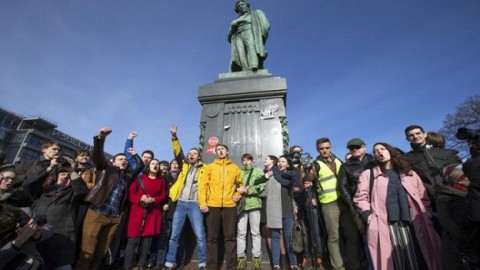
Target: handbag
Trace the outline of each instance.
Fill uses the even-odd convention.
[[[293,226],[292,233],[292,238],[291,243],[293,250],[297,253],[302,253],[305,249],[308,242],[307,228],[304,223],[303,220],[296,220]]]

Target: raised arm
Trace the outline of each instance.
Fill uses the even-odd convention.
[[[132,168],[132,175],[131,180],[132,182],[134,178],[137,177],[144,168],[145,166],[140,157],[137,153],[135,149],[133,147],[127,149],[128,152],[132,157],[137,165],[133,170]]]
[[[129,148],[133,148],[133,141],[137,134],[135,131],[131,131],[125,143],[124,150],[124,154],[125,154],[127,158],[131,168],[134,169],[137,167],[137,164],[134,158],[128,151]]]
[[[104,151],[104,145],[106,137],[113,131],[110,128],[106,127],[99,129],[99,134],[95,136],[94,137],[94,146],[92,156],[92,160],[96,166],[97,170],[102,170],[106,168],[108,164],[108,161],[105,156]]]
[[[177,130],[178,128],[176,124],[173,124],[171,128],[170,127],[170,131],[172,138],[172,148],[174,153],[174,157],[178,164],[181,171],[183,163],[185,160],[185,156],[179,140],[177,136]]]

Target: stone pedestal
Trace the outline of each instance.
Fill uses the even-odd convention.
[[[287,91],[286,79],[279,77],[274,77],[265,70],[260,70],[256,72],[240,72],[220,74],[218,79],[212,83],[200,87],[198,93],[198,100],[202,104],[200,144],[202,148],[202,157],[205,162],[211,162],[215,157],[214,150],[215,144],[222,143],[229,147],[229,156],[236,163],[240,165],[243,153],[251,153],[257,162],[257,166],[262,167],[261,162],[266,155],[281,155],[288,146],[288,131],[285,111]]]

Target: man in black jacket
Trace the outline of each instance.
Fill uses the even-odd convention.
[[[41,147],[42,154],[38,160],[28,160],[22,159],[19,164],[15,167],[17,178],[16,186],[20,186],[29,178],[36,178],[40,175],[44,173],[45,171],[49,172],[53,170],[58,164],[60,153],[62,146],[57,142],[53,141],[49,141],[42,144]]]
[[[440,229],[439,225],[445,228],[441,218],[442,215],[437,216],[437,199],[443,195],[447,196],[464,194],[456,189],[443,184],[443,168],[449,165],[462,163],[457,155],[457,151],[443,148],[433,147],[426,142],[427,134],[421,126],[415,125],[410,125],[405,130],[406,139],[410,142],[412,148],[410,152],[406,153],[406,157],[413,169],[420,177],[424,185],[430,199],[430,204],[435,215],[438,219],[434,219],[434,224],[441,235],[442,239],[442,246],[441,253],[443,269],[459,269],[460,254],[454,246],[452,242],[453,236],[446,230]]]
[[[84,200],[89,203],[89,208],[84,219],[82,240],[81,253],[76,265],[75,269],[80,270],[99,269],[102,260],[105,256],[108,248],[113,238],[119,227],[128,196],[128,187],[144,166],[140,158],[133,148],[128,149],[134,158],[139,166],[133,171],[129,170],[127,157],[122,153],[116,154],[111,164],[104,155],[104,148],[105,138],[113,131],[109,128],[101,128],[98,136],[94,136],[94,147],[92,157],[96,167],[96,175],[95,184],[87,195]]]
[[[352,199],[356,192],[360,174],[365,170],[373,168],[375,159],[372,155],[366,153],[366,145],[364,141],[358,138],[354,138],[348,141],[347,146],[351,157],[342,164],[339,175],[339,181],[341,196],[344,202],[350,206],[350,211],[343,211],[340,220],[340,224],[356,224],[360,225],[360,219],[357,215],[356,209]],[[346,241],[346,251],[348,258],[348,263],[349,269],[366,269],[366,259],[363,250],[363,243],[359,228],[356,229],[352,226],[344,226],[343,234],[345,235]],[[358,223],[354,223],[355,217]]]
[[[456,191],[442,184],[443,182],[443,168],[448,165],[462,163],[455,150],[433,147],[426,142],[427,133],[425,132],[423,128],[417,125],[410,125],[405,130],[406,139],[410,142],[412,149],[410,152],[406,153],[406,157],[412,166],[413,170],[420,176],[430,198],[433,207],[435,210],[435,200],[439,193],[450,194]]]

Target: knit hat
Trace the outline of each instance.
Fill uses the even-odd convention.
[[[452,164],[445,167],[444,167],[443,171],[444,179],[444,183],[449,186],[453,187],[460,190],[466,190],[466,187],[464,182],[461,181],[466,180],[468,181],[462,169],[462,164]]]

